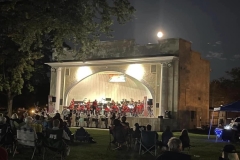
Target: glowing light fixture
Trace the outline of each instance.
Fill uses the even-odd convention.
[[[163,33],[162,32],[158,32],[157,35],[158,38],[162,38],[163,37]]]
[[[132,77],[138,80],[142,80],[144,73],[144,69],[142,65],[140,64],[133,64],[129,65],[126,71],[126,75],[127,74]]]
[[[79,81],[92,74],[92,69],[91,71],[90,67],[89,67],[83,66],[85,67],[79,67],[77,71],[77,75],[76,76],[78,81]]]

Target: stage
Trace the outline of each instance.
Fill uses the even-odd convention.
[[[176,119],[164,119],[148,117],[127,117],[127,121],[129,124],[130,128],[134,128],[134,124],[137,123],[141,126],[147,126],[149,123],[152,127],[152,130],[155,131],[164,131],[166,127],[166,126],[170,126],[171,130],[179,130],[177,123]],[[99,116],[99,121],[98,128],[106,128],[105,122],[100,120],[102,119]],[[90,119],[89,126],[91,128],[96,128],[96,123],[92,121],[91,117]],[[83,127],[87,127],[87,122],[82,119],[79,124],[79,125]],[[75,115],[73,115],[72,120],[72,127],[75,127]],[[110,119],[108,119],[107,128],[111,125]]]

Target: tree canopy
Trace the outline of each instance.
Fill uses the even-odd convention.
[[[80,60],[85,60],[87,55],[95,48],[100,36],[102,35],[111,36],[112,29],[111,29],[114,19],[121,24],[131,19],[135,10],[128,0],[0,0],[0,7],[1,11],[0,18],[0,69],[0,92],[7,95],[9,103],[8,107],[11,113],[11,105],[13,97],[20,94],[24,86],[31,90],[33,89],[30,77],[31,78],[36,67],[36,60],[42,58],[45,52],[51,54],[52,49],[55,48],[57,52],[62,55],[65,41],[71,42],[75,46],[75,59]]]
[[[226,71],[227,76],[226,77],[222,77],[216,80],[213,80],[210,85],[210,106],[217,107],[221,105],[227,104],[235,101],[240,100],[240,67],[235,67],[237,68],[233,68],[229,71]]]
[[[39,1],[33,0],[6,0],[1,3],[1,22],[5,23],[12,31],[7,33],[12,40],[20,46],[19,50],[26,52],[30,52],[42,46],[42,37],[49,34],[55,35],[52,40],[54,49],[55,47],[60,55],[63,48],[62,46],[63,42],[67,40],[78,46],[78,50],[76,50],[76,59],[85,59],[87,54],[89,54],[95,45],[98,39],[101,34],[106,34],[107,36],[111,36],[112,27],[114,16],[119,23],[124,23],[129,20],[130,20],[135,10],[128,0],[43,0]]]

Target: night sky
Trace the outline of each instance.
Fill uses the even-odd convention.
[[[162,31],[164,35],[163,39],[168,38],[182,38],[192,42],[192,49],[201,53],[203,57],[209,60],[211,64],[211,79],[216,79],[226,75],[225,71],[229,70],[234,67],[240,67],[240,8],[239,10],[240,0],[130,0],[136,9],[135,18],[130,22],[124,25],[115,24],[113,28],[115,32],[113,33],[114,39],[120,40],[121,39],[135,39],[137,44],[157,43],[157,37],[156,35],[158,31]]]

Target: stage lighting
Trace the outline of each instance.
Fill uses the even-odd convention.
[[[83,66],[85,67],[79,67],[77,71],[77,75],[76,76],[78,81],[82,80],[83,79],[92,74],[92,69],[91,71],[90,67]]]
[[[140,81],[141,80],[142,80],[144,73],[144,69],[142,65],[140,64],[132,64],[130,65],[129,65],[126,71],[126,75],[127,74],[132,77]]]

